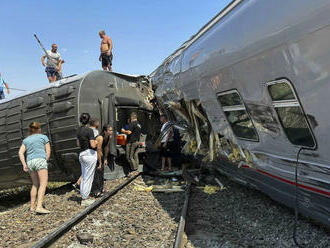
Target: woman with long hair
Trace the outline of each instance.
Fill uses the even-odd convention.
[[[98,164],[97,168],[95,172],[93,184],[92,186],[92,190],[93,194],[97,197],[102,196],[104,191],[104,166],[108,166],[108,162],[109,150],[110,140],[112,136],[112,127],[109,125],[104,125],[102,129],[102,130],[101,134],[96,137],[97,143],[98,141],[97,148]]]
[[[48,168],[47,161],[49,160],[51,152],[49,140],[46,135],[41,134],[41,128],[40,123],[36,122],[32,122],[28,127],[29,136],[23,140],[22,144],[19,150],[19,157],[22,164],[24,172],[29,172],[32,182],[32,187],[30,192],[31,202],[30,211],[35,212],[39,214],[47,214],[51,212],[43,207],[43,201],[46,189],[48,182]],[[26,159],[24,158],[26,153]]]
[[[80,148],[79,161],[81,165],[81,174],[80,193],[82,198],[81,205],[83,206],[87,206],[93,203],[93,201],[88,199],[90,194],[94,176],[96,166],[97,162],[97,152],[94,150],[97,146],[97,142],[94,135],[93,130],[87,126],[90,120],[90,115],[87,113],[82,113],[80,117],[80,121],[81,125],[78,130],[77,135],[77,144]]]

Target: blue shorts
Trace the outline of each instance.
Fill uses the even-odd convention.
[[[47,77],[51,77],[56,76],[57,79],[60,79],[60,76],[56,68],[52,67],[46,67],[45,71],[47,75]]]
[[[2,92],[0,89],[0,100],[1,100],[5,99],[5,95],[3,90]]]

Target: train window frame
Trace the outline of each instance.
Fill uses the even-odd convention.
[[[317,143],[313,132],[306,114],[301,103],[296,91],[292,83],[288,79],[284,78],[280,79],[279,79],[272,81],[266,83],[268,93],[279,122],[289,142],[293,145],[297,147],[304,147],[310,149],[316,149],[317,147]],[[309,135],[312,139],[312,142],[313,146],[311,146],[304,144],[298,144],[292,140],[293,138],[289,132],[288,131],[283,122],[282,118],[277,110],[277,109],[284,108],[290,108],[290,107],[294,108],[298,107],[307,127],[308,133],[309,131]],[[274,100],[270,91],[270,86],[274,85],[283,83],[288,84],[294,97],[294,99],[282,100]]]
[[[254,142],[259,142],[260,140],[259,135],[254,123],[253,119],[252,119],[250,114],[246,107],[245,103],[238,90],[236,89],[232,89],[222,92],[220,92],[216,94],[218,103],[221,107],[226,119],[229,124],[230,128],[231,128],[234,135],[236,137],[241,140],[249,141]],[[228,118],[225,112],[241,111],[245,111],[248,117],[252,124],[252,129],[255,134],[256,138],[257,139],[242,137],[238,135],[234,131],[233,125],[232,124]],[[233,93],[237,94],[239,98],[241,103],[240,105],[224,106],[222,105],[220,100],[219,97],[230,94],[234,94]]]

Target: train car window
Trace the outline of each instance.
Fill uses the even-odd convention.
[[[268,88],[269,92],[273,101],[292,100],[296,100],[290,85],[284,82],[281,82],[277,84],[269,85]]]
[[[241,100],[239,95],[235,92],[233,93],[229,93],[225,95],[220,95],[222,96],[218,98],[220,102],[223,107],[228,106],[244,105],[243,104]]]
[[[259,137],[251,119],[241,98],[239,94],[235,89],[230,91],[221,93],[218,96],[218,100],[220,103],[228,121],[234,133],[238,138],[243,139],[254,141],[259,141]]]
[[[290,82],[284,79],[283,80],[275,81],[268,83],[268,90],[273,103],[273,107],[274,107],[278,115],[279,119],[288,138],[291,143],[295,145],[307,147],[315,147],[315,141],[314,137],[310,128],[306,117],[301,106],[294,90]]]

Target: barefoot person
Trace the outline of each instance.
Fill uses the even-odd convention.
[[[80,117],[81,127],[79,127],[77,134],[77,144],[80,148],[79,161],[81,165],[81,174],[80,192],[82,199],[81,206],[87,206],[93,203],[93,201],[88,199],[90,194],[97,162],[97,152],[94,150],[97,146],[97,142],[94,135],[93,130],[87,126],[90,120],[90,115],[87,113],[82,113]]]
[[[101,61],[103,70],[105,71],[107,70],[112,71],[112,61],[113,57],[112,52],[112,41],[110,37],[106,35],[104,30],[103,30],[99,32],[99,35],[101,39],[102,39],[100,49],[101,53],[99,57],[99,61]]]
[[[51,50],[47,50],[47,55],[42,56],[41,61],[43,66],[46,66],[45,72],[46,72],[49,83],[52,83],[60,79],[61,79],[61,74],[60,76],[62,65],[64,62],[61,58],[60,54],[57,51],[57,46],[56,44],[52,44],[52,48]],[[45,58],[47,58],[47,62],[45,64]]]
[[[23,166],[23,170],[29,173],[32,180],[32,186],[30,194],[31,198],[31,202],[30,211],[33,212],[34,211],[39,214],[47,214],[51,212],[43,207],[43,201],[45,192],[48,182],[48,169],[47,162],[49,159],[51,151],[48,137],[42,134],[41,135],[41,130],[40,123],[36,122],[32,122],[28,128],[29,132],[29,136],[23,140],[23,142],[19,150],[19,157]],[[25,152],[26,154],[26,161],[25,158]],[[38,200],[36,205],[36,199]]]

